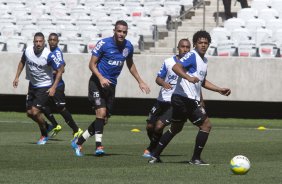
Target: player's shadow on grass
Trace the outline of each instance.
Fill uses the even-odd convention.
[[[94,153],[92,154],[85,154],[85,156],[89,156],[100,157],[116,156],[122,156],[126,155],[130,156],[130,154],[125,154],[121,153],[123,154],[113,153],[108,153],[101,155],[95,155]]]

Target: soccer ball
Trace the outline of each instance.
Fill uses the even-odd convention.
[[[249,170],[251,166],[249,159],[245,156],[241,155],[236,155],[238,156],[233,157],[230,162],[231,170],[234,174],[242,175],[247,173]]]

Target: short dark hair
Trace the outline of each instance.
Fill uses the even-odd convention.
[[[179,48],[180,43],[184,41],[185,41],[191,44],[189,39],[187,38],[183,38],[179,40],[177,48],[178,46]]]
[[[211,43],[211,36],[210,35],[207,31],[203,30],[199,30],[201,31],[197,31],[193,36],[193,45],[196,45],[197,41],[201,38],[203,38],[207,39],[209,44]]]
[[[49,37],[54,36],[58,38],[58,34],[56,33],[51,33],[50,32]]]
[[[45,39],[44,34],[41,32],[36,32],[34,36],[34,38],[37,37],[43,37],[43,39]]]
[[[120,25],[128,27],[128,24],[123,20],[118,20],[117,22],[116,20],[115,27],[115,28],[119,25]]]

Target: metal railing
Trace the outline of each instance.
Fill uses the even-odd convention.
[[[175,18],[174,22],[175,26],[175,46],[173,50],[174,54],[176,54],[177,50],[177,44],[178,28],[178,24],[180,20],[184,19],[185,16],[193,10],[197,8],[198,8],[203,5],[203,30],[205,30],[205,15],[206,11],[205,6],[205,0],[200,0],[196,5],[188,9],[182,14],[176,18]]]

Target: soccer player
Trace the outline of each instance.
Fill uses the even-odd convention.
[[[192,158],[189,162],[190,164],[199,165],[210,165],[201,159],[201,153],[207,141],[212,126],[203,106],[201,104],[201,86],[207,89],[221,94],[227,96],[231,93],[231,90],[227,88],[221,88],[215,85],[206,79],[207,73],[207,66],[208,62],[205,54],[211,42],[211,38],[209,33],[205,31],[197,31],[193,37],[193,43],[194,49],[181,58],[180,61],[173,66],[173,71],[179,76],[174,93],[172,95],[171,101],[173,109],[170,129],[163,134],[156,148],[151,154],[152,156],[148,163],[154,163],[161,162],[160,155],[163,150],[177,133],[181,131],[188,118],[193,124],[199,128],[195,143],[194,152]]]
[[[63,80],[62,77],[58,84],[55,95],[48,100],[52,103],[55,104],[57,111],[61,114],[65,121],[68,125],[73,131],[73,137],[77,137],[83,133],[82,129],[78,128],[77,124],[76,123],[73,119],[71,114],[66,107],[65,95],[64,91],[65,89],[65,85]],[[63,68],[64,69],[65,64],[62,52],[58,46],[59,41],[58,36],[56,33],[51,33],[48,38],[48,41],[51,52],[56,56],[57,62],[64,63]],[[44,109],[44,114],[47,118],[52,124],[54,128],[53,128],[49,134],[53,138],[57,133],[61,131],[62,127],[57,122],[54,116],[51,111],[50,107],[46,106]],[[56,76],[56,72],[54,72],[54,79]]]
[[[26,79],[29,80],[29,85],[28,92],[26,100],[27,116],[33,120],[38,123],[41,132],[41,136],[37,144],[42,145],[48,141],[47,128],[48,125],[44,119],[42,114],[42,110],[45,106],[48,100],[49,96],[54,96],[58,85],[62,75],[63,71],[64,62],[59,62],[54,54],[51,53],[49,49],[45,47],[45,41],[44,36],[41,32],[37,32],[34,36],[33,45],[26,48],[22,56],[18,66],[15,78],[12,85],[16,88],[18,86],[20,74],[26,65]],[[56,70],[56,76],[54,81],[53,74],[53,70]]]
[[[92,55],[91,59],[89,63],[89,67],[92,72],[89,82],[89,91],[88,96],[91,103],[92,103],[96,113],[96,120],[89,125],[88,129],[77,139],[76,137],[72,142],[72,146],[77,156],[82,156],[81,149],[82,144],[91,136],[95,135],[96,143],[96,148],[95,155],[102,155],[105,153],[102,144],[102,139],[104,126],[108,119],[111,115],[114,101],[115,97],[115,90],[117,83],[117,79],[120,74],[124,64],[126,62],[128,68],[131,73],[138,83],[141,90],[147,94],[150,92],[148,85],[143,81],[139,75],[135,65],[133,61],[133,47],[130,41],[125,39],[128,30],[128,26],[126,22],[122,20],[118,20],[115,24],[113,37],[104,38],[97,43],[95,48],[92,51]]]
[[[150,112],[149,111],[149,116],[147,120],[147,124],[146,128],[147,132],[150,142],[149,146],[144,151],[143,157],[147,158],[151,157],[150,153],[157,145],[165,127],[170,124],[170,121],[172,113],[171,100],[171,96],[175,88],[175,83],[176,85],[178,77],[172,70],[173,65],[174,66],[175,62],[179,62],[179,61],[186,53],[190,51],[191,45],[190,41],[187,39],[181,39],[178,44],[178,55],[175,55],[169,58],[164,61],[160,70],[157,75],[156,79],[156,83],[161,87],[157,101],[153,106]]]

